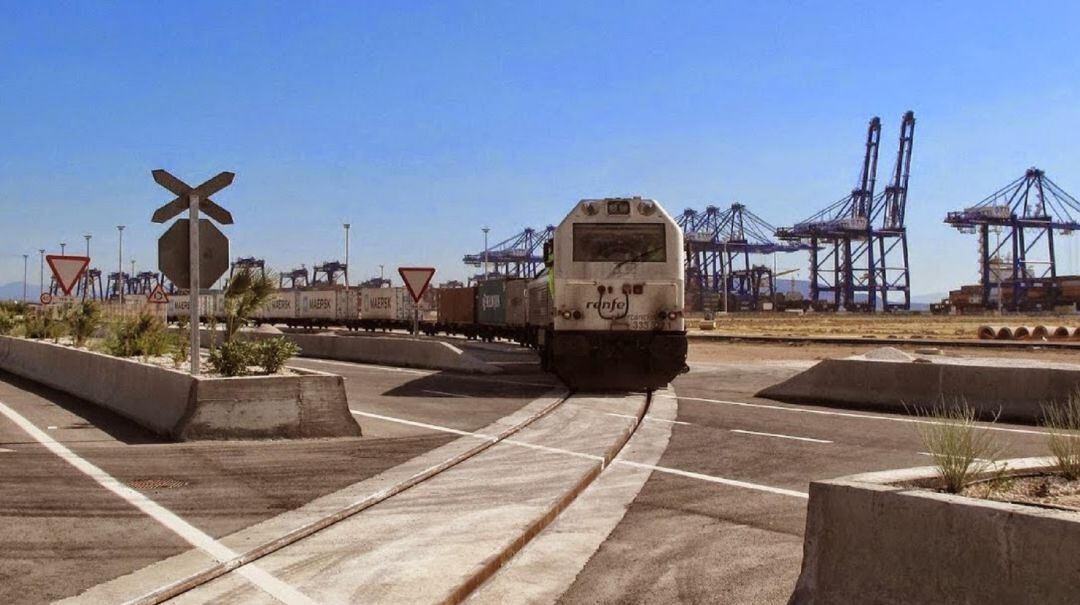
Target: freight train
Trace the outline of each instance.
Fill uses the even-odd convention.
[[[338,326],[353,330],[409,329],[419,306],[419,330],[429,335],[446,334],[486,340],[505,339],[538,349],[543,368],[554,373],[571,388],[593,390],[649,390],[662,387],[686,369],[687,344],[684,317],[684,254],[682,230],[656,201],[637,197],[581,200],[556,229],[553,239],[544,245],[545,271],[536,279],[509,278],[484,280],[471,287],[432,288],[416,306],[403,287],[279,290],[254,316],[254,322],[309,328]],[[205,318],[224,314],[222,294],[204,294],[200,305]],[[186,298],[176,297],[169,301],[169,318],[189,315]]]

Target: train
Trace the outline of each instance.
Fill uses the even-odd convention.
[[[685,286],[683,234],[675,220],[653,199],[632,197],[581,200],[556,228],[553,238],[544,244],[544,271],[536,278],[507,277],[483,280],[472,286],[431,288],[417,304],[402,287],[297,289],[276,291],[251,319],[258,324],[275,324],[298,328],[340,327],[350,330],[406,330],[412,327],[414,314],[419,314],[418,330],[428,335],[455,335],[484,340],[504,339],[537,349],[544,370],[554,373],[571,389],[596,391],[651,390],[663,387],[686,369]],[[224,315],[222,293],[206,293],[200,301],[203,319]],[[171,320],[190,314],[185,297],[172,297],[167,313]]]

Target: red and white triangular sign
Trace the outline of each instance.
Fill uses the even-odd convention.
[[[58,285],[63,291],[65,295],[70,295],[75,286],[90,262],[90,258],[83,256],[73,256],[47,255],[46,260],[50,267]]]
[[[426,290],[436,270],[431,267],[400,267],[398,271],[414,301],[418,302]]]
[[[168,303],[169,299],[161,284],[159,282],[149,294],[147,298],[149,303],[162,304]]]

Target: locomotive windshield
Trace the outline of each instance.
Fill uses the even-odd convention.
[[[664,223],[574,223],[573,228],[573,262],[666,262],[666,232]]]

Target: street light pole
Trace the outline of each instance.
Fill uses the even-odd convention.
[[[82,289],[82,300],[85,301],[90,287],[90,273],[88,269],[84,274]],[[84,234],[84,238],[86,243],[86,257],[90,259],[90,241],[93,235],[89,234]]]
[[[39,249],[40,257],[39,287],[39,295],[44,293],[44,257],[45,249]]]
[[[381,282],[384,278],[384,266],[385,265],[381,264],[379,265],[380,269],[380,288],[381,286]]]
[[[490,228],[486,226],[482,228],[484,235],[484,248],[483,265],[483,269],[484,279],[487,279],[488,275],[488,235]]]
[[[27,301],[27,274],[28,258],[28,254],[23,254],[24,262],[23,288],[23,294],[22,298],[24,305]]]
[[[345,237],[345,263],[344,274],[346,291],[348,291],[349,285],[349,277],[348,273],[349,269],[349,235],[350,223],[344,223]]]
[[[61,254],[62,256],[66,254],[65,250],[66,248],[66,243],[62,243],[64,242],[60,243],[61,250]]]
[[[117,286],[119,293],[119,301],[122,305],[124,301],[123,259],[122,236],[125,225],[118,225],[117,227],[119,236],[118,243],[118,267]]]

